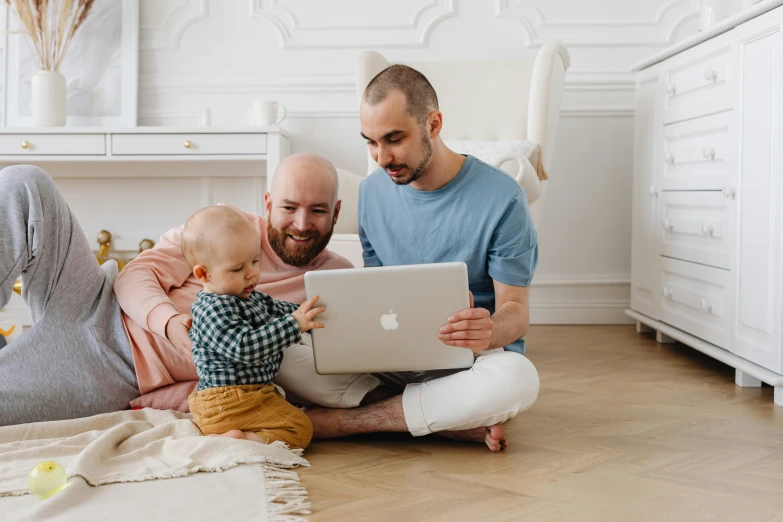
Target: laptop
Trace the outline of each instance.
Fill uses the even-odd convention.
[[[450,315],[469,307],[468,267],[462,262],[313,271],[307,272],[304,277],[307,299],[317,294],[320,303],[327,309],[314,320],[324,324],[325,328],[311,330],[316,372],[320,374],[368,373],[470,368],[474,361],[474,352],[466,348],[448,346],[438,339],[440,328],[447,323]]]

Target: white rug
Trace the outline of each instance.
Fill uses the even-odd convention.
[[[291,468],[308,464],[299,451],[291,451],[282,444],[266,445],[245,441],[202,436],[187,413],[145,409],[107,414],[88,418],[13,426],[0,428],[0,518],[4,522],[36,520],[134,520],[240,520],[279,521],[302,520],[298,515],[310,513],[306,492],[299,484],[297,475]],[[27,476],[32,467],[44,460],[55,460],[66,468],[70,486],[46,500],[28,494]],[[197,473],[224,471],[227,473]]]

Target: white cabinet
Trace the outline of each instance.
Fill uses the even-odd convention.
[[[750,385],[762,381],[775,386],[775,402],[783,406],[783,1],[776,0],[753,8],[753,17],[745,13],[733,23],[724,23],[721,34],[707,34],[687,47],[680,45],[637,70],[632,245],[632,287],[630,316],[663,334],[659,339],[674,338],[737,368],[738,385]]]
[[[659,148],[661,129],[661,101],[662,97],[661,80],[657,66],[641,72],[637,81],[634,162],[632,255],[631,268],[632,276],[631,305],[633,309],[650,316],[656,316],[660,297],[657,248],[657,235],[659,230],[657,214],[658,208],[659,180],[658,173],[660,162]]]
[[[783,312],[781,302],[783,283],[783,226],[781,213],[783,205],[783,52],[783,9],[779,8],[744,24],[735,30],[738,47],[737,59],[742,68],[739,77],[739,170],[740,182],[737,188],[739,243],[735,268],[736,291],[734,333],[734,351],[739,355],[774,372],[783,373],[783,351],[781,347]]]

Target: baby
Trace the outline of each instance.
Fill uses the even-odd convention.
[[[189,406],[195,422],[204,434],[225,436],[264,442],[283,441],[293,448],[305,448],[312,438],[313,428],[309,418],[300,410],[287,402],[272,383],[280,367],[284,348],[300,341],[302,333],[324,325],[312,321],[324,308],[313,308],[317,295],[300,305],[276,300],[254,289],[260,278],[259,259],[261,252],[259,235],[249,220],[237,211],[227,207],[207,207],[195,213],[185,224],[182,234],[182,251],[194,274],[204,285],[191,309],[193,319],[190,331],[193,357],[199,378],[198,390],[189,396]]]

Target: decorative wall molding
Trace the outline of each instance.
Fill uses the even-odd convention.
[[[544,0],[496,0],[496,17],[518,21],[524,31],[526,44],[531,47],[539,47],[548,40],[557,39],[562,40],[569,48],[590,47],[612,48],[635,47],[664,47],[671,44],[678,28],[688,21],[698,16],[696,2],[692,0],[671,0],[659,8],[653,19],[649,20],[633,18],[599,19],[561,19],[549,17],[541,6],[548,3]],[[552,2],[547,7],[552,8]]]
[[[139,126],[158,126],[207,127],[211,126],[211,109],[207,108],[202,110],[146,110],[140,111],[139,118]]]
[[[182,36],[195,23],[209,18],[209,0],[181,0],[177,2],[170,0],[163,2],[159,0],[147,0],[142,4],[145,12],[153,8],[152,1],[155,1],[155,10],[165,6],[167,10],[158,24],[140,24],[140,50],[174,50],[179,49]]]
[[[346,0],[330,0],[329,11],[311,14],[305,10],[313,11],[311,3],[304,0],[251,0],[251,17],[255,19],[265,19],[270,21],[277,32],[281,49],[304,49],[347,48],[355,49],[374,48],[395,48],[426,47],[433,29],[442,21],[457,15],[456,0],[396,0],[392,2],[365,2],[361,6]]]
[[[630,118],[634,117],[635,108],[631,107],[609,107],[585,106],[583,107],[565,107],[561,109],[560,117],[569,118],[581,118],[604,117],[626,117]]]
[[[140,75],[139,82],[140,89],[159,92],[206,93],[323,93],[327,92],[336,93],[354,93],[356,88],[354,75],[348,74],[289,74],[283,73],[232,77],[208,75],[176,75],[147,73]]]

